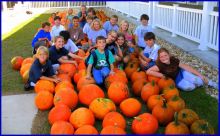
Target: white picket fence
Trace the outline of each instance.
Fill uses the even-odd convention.
[[[150,24],[154,27],[158,27],[165,30],[172,32],[172,36],[179,35],[196,42],[203,46],[207,46],[209,48],[213,49],[217,51],[219,50],[218,43],[218,39],[219,33],[218,29],[219,27],[219,23],[218,12],[213,12],[213,11],[209,13],[208,22],[207,26],[205,26],[209,28],[203,30],[202,26],[203,10],[193,9],[188,8],[178,7],[178,5],[170,6],[163,5],[159,5],[158,2],[148,2],[150,3],[142,2],[127,2],[123,1],[125,2],[106,2],[106,7],[110,8],[115,10],[126,14],[135,18],[139,19],[142,13],[143,14],[148,14],[150,18],[149,23]],[[206,38],[202,40],[201,35],[203,33],[208,33]],[[204,45],[204,43],[207,43],[207,45]]]

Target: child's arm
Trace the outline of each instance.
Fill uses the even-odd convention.
[[[160,74],[159,69],[156,65],[152,67],[147,70],[146,73],[148,75],[150,75],[161,78],[165,78],[165,77],[161,72]]]
[[[79,59],[84,60],[84,58],[70,52],[69,51],[68,56],[69,56],[73,58],[74,59]]]
[[[112,64],[110,64],[110,71],[111,69],[110,74],[114,74],[114,65]]]
[[[92,40],[90,38],[88,41],[88,44],[91,48],[92,44]]]
[[[140,56],[142,59],[148,63],[149,63],[152,59],[145,57],[143,51],[141,51]]]
[[[61,80],[59,78],[52,76],[54,77],[51,77],[41,76],[40,79],[45,80],[51,81],[57,83],[59,83]]]
[[[91,79],[91,74],[92,64],[89,64],[87,68],[87,73],[86,77],[87,79]]]
[[[57,60],[61,63],[66,63],[75,64],[75,66],[79,65],[76,63],[76,61],[65,59],[63,59],[62,57]]]
[[[123,57],[123,54],[121,49],[119,45],[116,43],[118,50],[118,55],[119,57]]]

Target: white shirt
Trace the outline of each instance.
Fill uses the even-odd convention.
[[[59,33],[64,30],[65,30],[64,26],[62,25],[58,26],[54,25],[51,30],[50,35],[51,33],[51,38],[53,39],[57,36],[59,36]]]
[[[75,44],[71,39],[68,39],[67,43],[64,45],[64,48],[68,50],[69,52],[74,53],[78,51],[79,50],[77,46]]]
[[[156,60],[158,56],[158,51],[160,48],[160,46],[156,44],[154,44],[151,48],[148,46],[146,46],[143,52],[144,54],[147,53],[149,54],[149,58],[153,60],[153,61],[157,61]]]

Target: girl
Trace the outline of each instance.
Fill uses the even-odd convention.
[[[175,82],[177,87],[185,91],[191,91],[195,89],[197,87],[204,85],[204,83],[217,89],[218,87],[218,85],[210,80],[209,80],[200,73],[191,67],[185,64],[182,63],[181,64],[179,59],[174,57],[170,55],[167,49],[163,48],[162,48],[158,50],[158,57],[156,63],[156,65],[147,70],[147,74],[162,78],[168,77],[172,78]]]
[[[128,31],[129,27],[129,25],[128,21],[124,20],[122,20],[119,28],[119,32],[120,32],[124,34],[127,41],[131,41],[133,38],[132,33],[131,35]]]

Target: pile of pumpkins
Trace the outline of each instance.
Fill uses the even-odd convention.
[[[61,64],[58,70],[58,76],[62,81],[56,84],[46,80],[38,80],[34,89],[36,93],[35,102],[36,107],[40,110],[50,110],[48,116],[48,120],[51,126],[50,134],[126,134],[126,126],[131,125],[131,129],[134,134],[155,134],[160,126],[165,126],[165,134],[214,134],[214,129],[207,121],[200,119],[196,112],[190,109],[187,109],[184,101],[180,96],[179,91],[175,86],[173,79],[167,78],[162,79],[151,76],[147,76],[144,72],[139,70],[139,63],[137,58],[137,54],[131,54],[132,58],[129,62],[124,71],[116,68],[114,70],[115,74],[108,76],[105,80],[105,87],[107,91],[107,96],[105,96],[104,90],[95,84],[95,79],[86,79],[86,67],[84,61],[77,60],[78,67],[72,64]],[[11,60],[13,69],[20,70],[27,64],[23,64],[26,59],[22,62],[21,57],[17,57]],[[102,130],[99,132],[94,126],[96,120],[102,120]],[[143,101],[146,105],[150,112],[141,113],[141,107],[143,106],[140,101]],[[78,55],[83,57],[87,54],[80,49]],[[127,123],[125,118],[133,118],[133,119],[131,124]],[[128,80],[130,80],[132,84],[132,88],[128,88]],[[131,97],[131,93],[142,99],[139,100],[134,97]],[[76,84],[76,90],[74,87]]]

